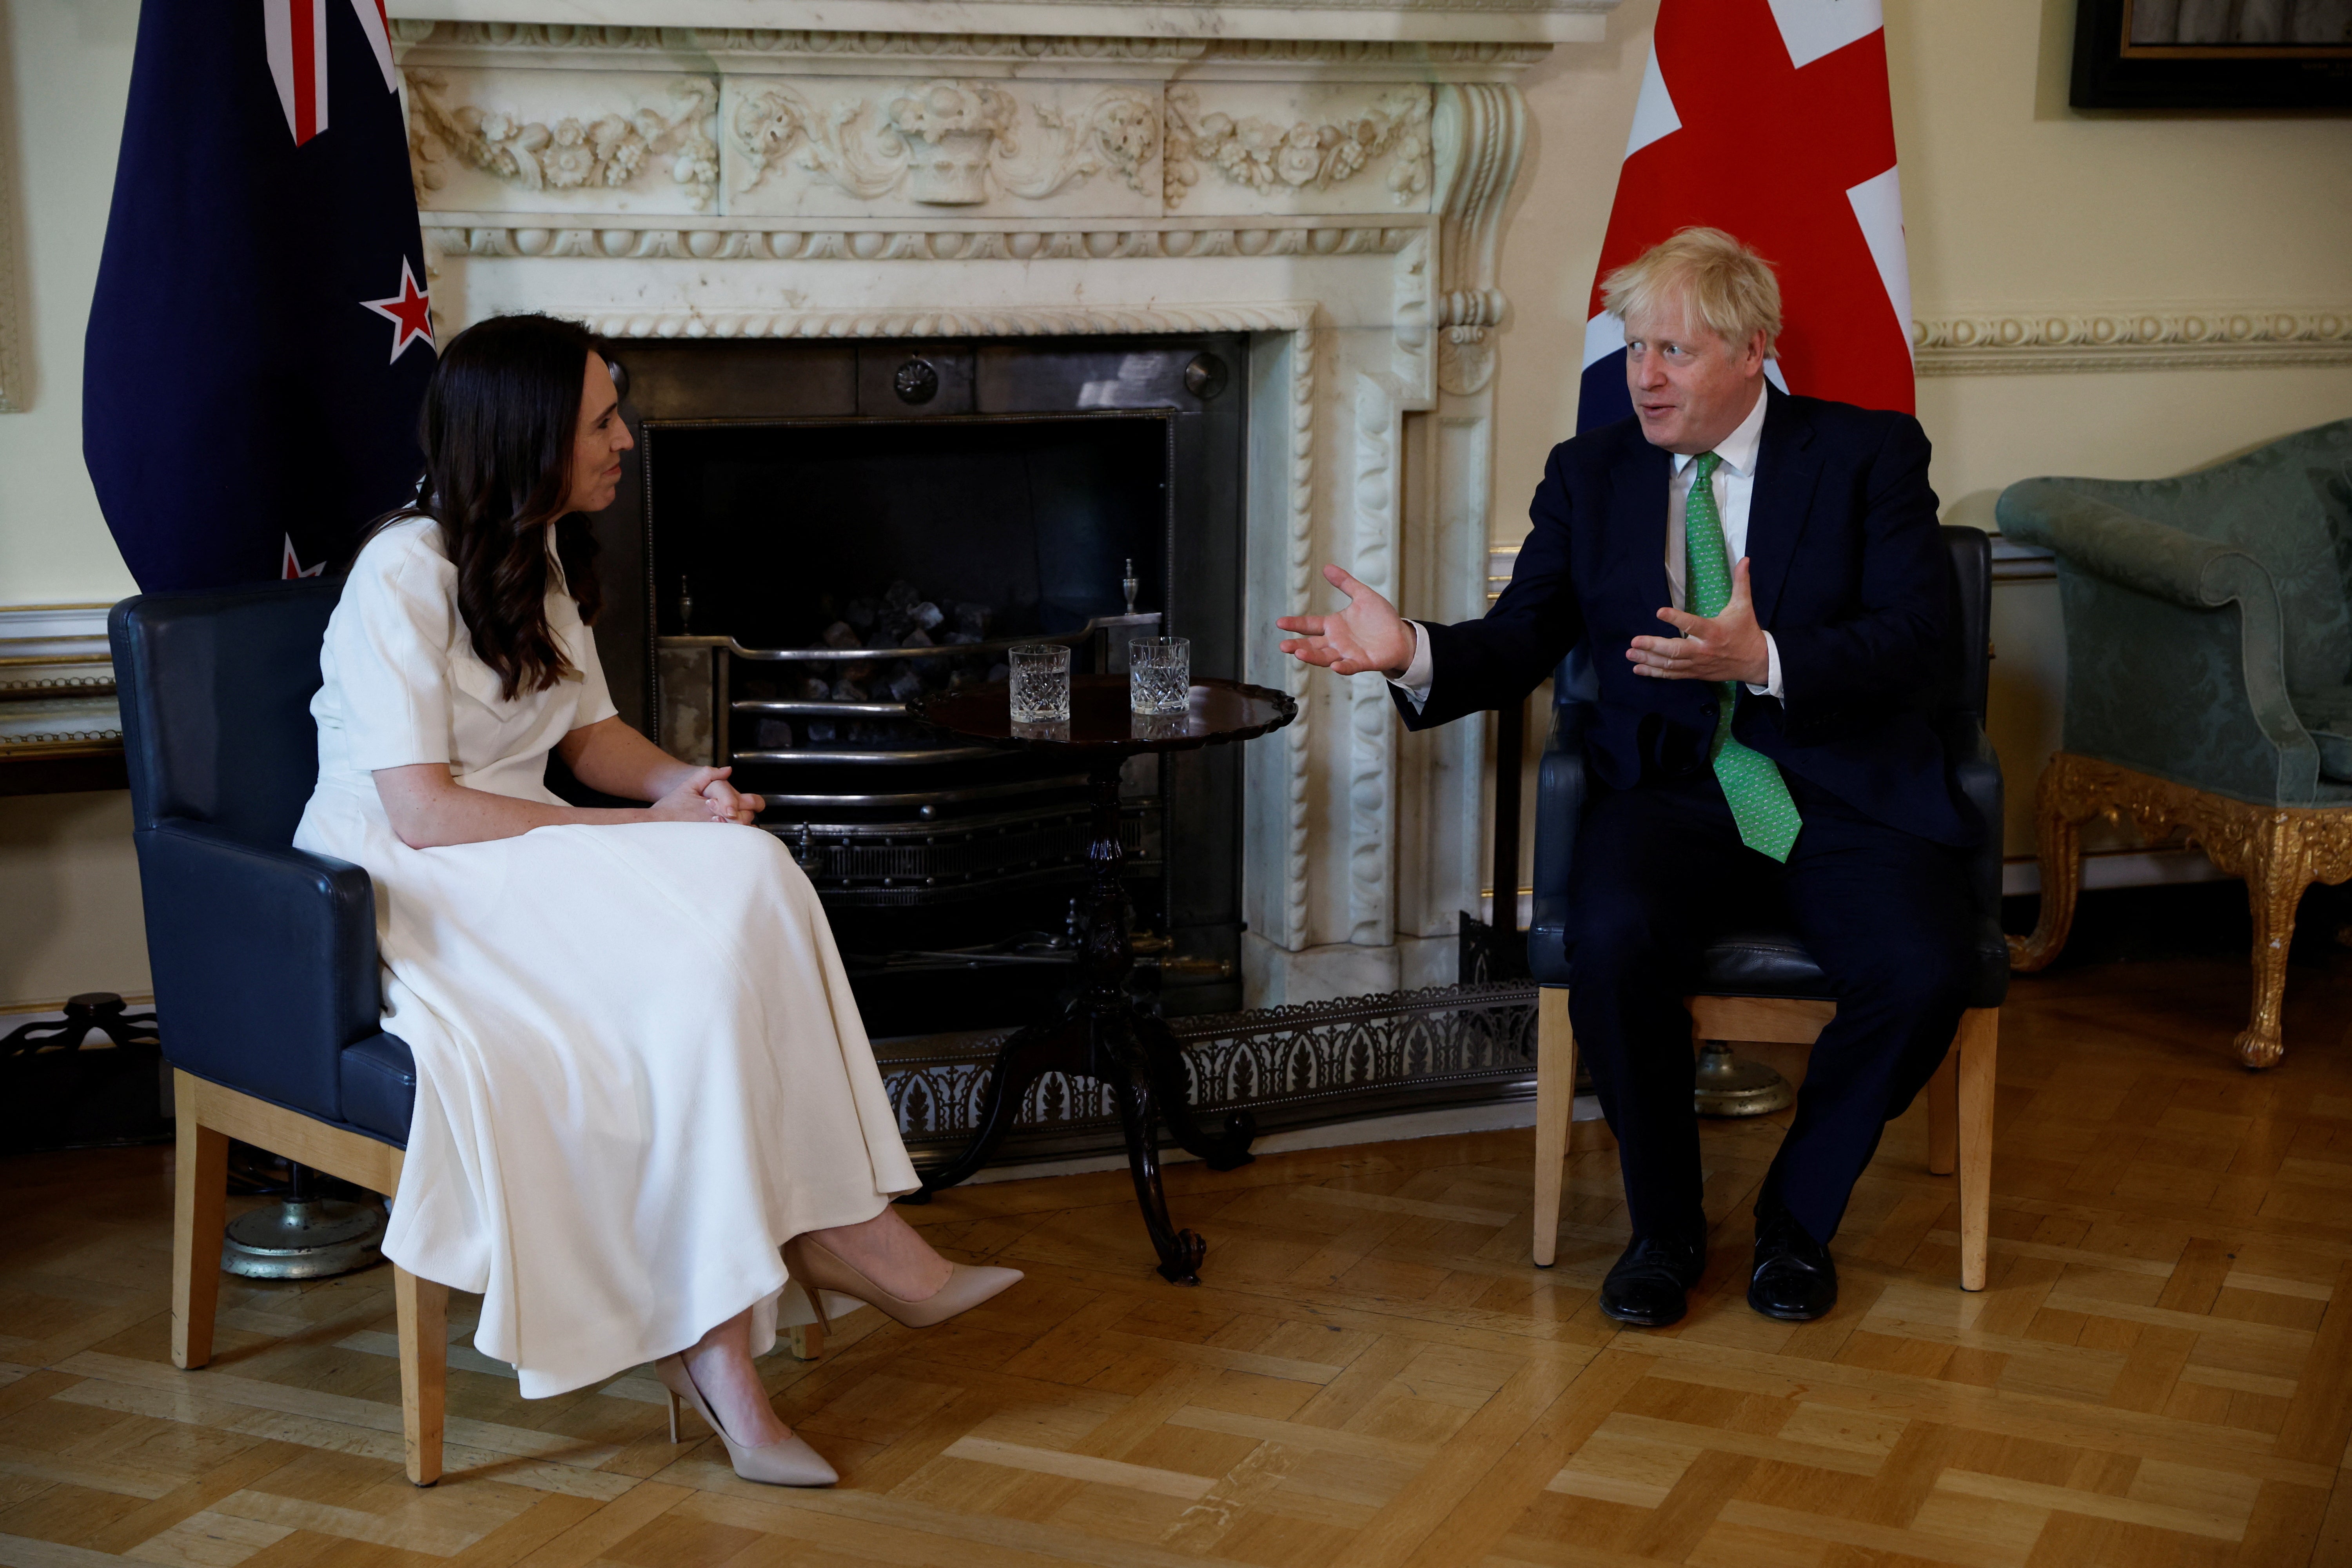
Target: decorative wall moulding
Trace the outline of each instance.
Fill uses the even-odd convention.
[[[664,0],[663,19],[670,29],[812,30],[837,33],[1090,36],[1187,39],[1364,39],[1547,44],[1604,41],[1606,18],[1619,0],[1224,0],[1219,4],[1168,4],[1154,0]],[[394,0],[390,8],[400,19],[490,24],[534,24],[590,28],[631,25],[645,20],[645,0]]]
[[[1424,231],[1417,226],[1381,227],[1339,222],[1231,226],[910,229],[893,227],[756,229],[735,226],[541,226],[513,224],[510,216],[427,213],[425,236],[443,256],[565,258],[605,259],[926,261],[1139,260],[1397,254]]]
[[[1919,375],[1993,374],[2154,369],[2246,368],[2352,363],[2352,304],[2334,309],[2262,306],[2116,308],[2092,312],[2059,310],[1977,314],[1915,321],[1912,334]]]

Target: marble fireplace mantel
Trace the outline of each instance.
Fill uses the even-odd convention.
[[[1455,911],[1479,907],[1484,726],[1402,737],[1381,683],[1308,674],[1276,651],[1275,616],[1337,604],[1318,569],[1334,560],[1418,615],[1458,619],[1480,613],[1486,581],[1499,235],[1527,134],[1516,75],[1561,40],[1596,37],[1614,0],[1318,0],[1194,6],[1085,0],[394,0],[436,317],[444,332],[504,310],[543,309],[583,319],[609,337],[974,337],[1214,331],[1251,333],[1244,616],[1256,638],[1244,674],[1301,697],[1301,721],[1246,754],[1244,993],[1252,1006],[1453,980]]]

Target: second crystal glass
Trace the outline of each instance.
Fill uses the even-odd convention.
[[[1014,723],[1068,721],[1070,714],[1070,679],[1071,648],[1060,644],[1015,645],[1007,651],[1010,672],[1010,717]]]
[[[1180,637],[1134,640],[1129,644],[1130,710],[1139,714],[1174,714],[1188,711],[1190,683],[1190,640]]]

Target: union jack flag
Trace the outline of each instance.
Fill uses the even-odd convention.
[[[327,0],[262,0],[269,70],[295,143],[298,147],[329,127],[329,82],[327,68]],[[378,64],[386,91],[397,91],[398,84],[383,0],[352,0],[352,9]]]
[[[1580,431],[1631,416],[1622,324],[1601,310],[1601,279],[1685,226],[1727,229],[1774,264],[1783,295],[1784,326],[1769,375],[1786,391],[1907,413],[1915,411],[1909,285],[1880,0],[1663,0],[1590,300],[1578,422]]]

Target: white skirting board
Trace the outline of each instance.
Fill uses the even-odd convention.
[[[2095,851],[2084,854],[2081,887],[2086,890],[2234,879],[2214,867],[2200,849],[2189,847],[2178,848]],[[2002,891],[2004,895],[2035,894],[2041,890],[2040,868],[2033,856],[2011,857],[2003,867]]]

